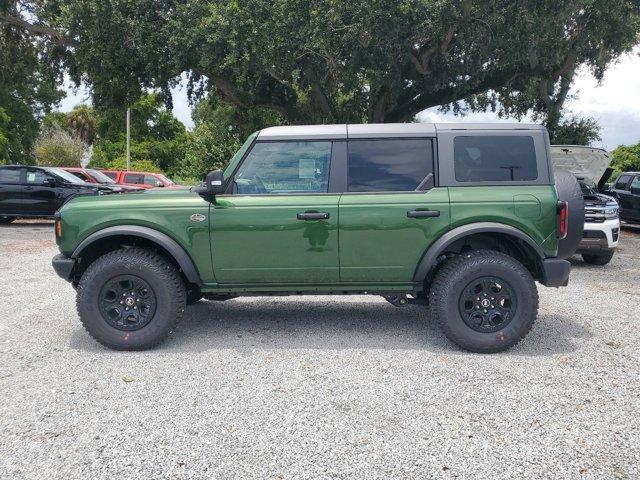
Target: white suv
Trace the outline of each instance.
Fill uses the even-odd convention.
[[[609,178],[611,171],[608,167],[612,159],[610,154],[602,149],[583,146],[563,145],[551,146],[552,162],[555,168],[569,171],[577,177],[584,195],[585,209],[585,219],[583,237],[576,252],[581,255],[586,263],[598,265],[605,265],[611,261],[618,243],[620,230],[619,206],[615,198],[597,192]]]

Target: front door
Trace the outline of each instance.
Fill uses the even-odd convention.
[[[27,168],[25,184],[24,185],[24,199],[25,213],[32,215],[53,216],[60,203],[58,182],[56,178],[40,169],[34,168]]]
[[[348,144],[348,166],[347,191],[340,200],[340,282],[372,283],[410,283],[421,258],[428,246],[449,227],[449,201],[447,188],[434,188],[433,140],[429,139],[410,139],[350,140]]]
[[[231,179],[230,194],[219,196],[211,207],[210,216],[213,267],[217,282],[221,284],[333,284],[339,282],[338,235],[338,206],[340,195],[331,193],[329,188],[332,151],[332,141],[283,142],[256,142]]]

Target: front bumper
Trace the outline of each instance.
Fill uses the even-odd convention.
[[[70,281],[72,280],[72,276],[75,265],[75,260],[66,256],[63,254],[58,254],[53,258],[52,263],[54,269],[57,275],[65,280]]]
[[[553,258],[549,258],[542,261],[542,278],[540,283],[548,287],[558,287],[567,286],[568,283],[571,265],[568,260]]]
[[[620,228],[620,220],[616,218],[599,223],[595,223],[585,222],[583,237],[577,249],[576,253],[591,253],[599,251],[615,249],[618,245]]]

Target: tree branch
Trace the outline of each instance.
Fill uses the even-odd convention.
[[[78,42],[62,34],[58,31],[45,25],[29,23],[21,18],[5,13],[0,13],[0,20],[21,30],[37,36],[44,36],[61,45],[69,47],[78,47]]]

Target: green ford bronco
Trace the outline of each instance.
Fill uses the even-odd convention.
[[[548,132],[541,126],[517,124],[374,124],[274,127],[252,134],[223,171],[210,171],[202,185],[188,190],[152,190],[147,192],[73,199],[56,213],[55,235],[61,253],[52,260],[56,273],[77,288],[77,309],[84,327],[99,342],[114,349],[137,350],[158,346],[178,323],[187,305],[204,298],[220,301],[244,295],[378,294],[399,307],[412,303],[425,304],[448,338],[461,347],[476,352],[498,352],[513,346],[529,332],[538,313],[538,295],[535,282],[554,287],[567,285],[571,265],[564,258],[574,252],[582,234],[583,207],[581,190],[571,175],[562,192],[550,165]]]

